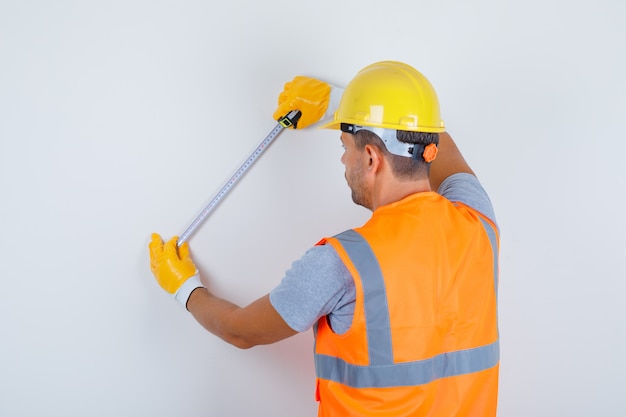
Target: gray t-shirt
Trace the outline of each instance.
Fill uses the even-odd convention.
[[[270,302],[276,310],[290,327],[299,332],[307,331],[323,316],[328,316],[331,326],[336,333],[341,334],[348,330],[352,321],[356,296],[354,281],[348,270],[331,245],[322,245],[310,248],[301,258],[294,262],[278,286],[270,292]],[[463,203],[473,208],[495,222],[494,210],[487,194],[476,177],[465,172],[449,176],[440,186],[438,192],[450,201]]]

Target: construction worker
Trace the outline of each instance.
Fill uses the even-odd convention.
[[[244,308],[211,294],[201,281],[186,243],[176,250],[176,236],[165,243],[155,233],[150,244],[151,269],[160,285],[182,303],[207,330],[239,348],[272,343],[313,328],[315,333],[316,397],[320,416],[492,416],[496,415],[499,362],[499,338],[497,324],[497,299],[499,232],[490,199],[447,132],[440,116],[438,98],[429,81],[419,71],[401,62],[383,61],[364,68],[342,89],[311,77],[295,77],[280,95],[274,118],[278,119],[294,109],[303,112],[297,128],[304,128],[322,120],[322,127],[339,130],[345,151],[341,159],[354,202],[372,211],[372,216],[363,226],[323,239],[295,262],[275,289]]]

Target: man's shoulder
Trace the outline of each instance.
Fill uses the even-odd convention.
[[[476,176],[468,173],[458,173],[450,176],[443,181],[438,189],[438,193],[453,203],[457,202],[468,206],[479,212],[494,222],[496,222],[495,213],[492,203],[486,191]]]

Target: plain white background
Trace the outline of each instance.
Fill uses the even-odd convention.
[[[282,85],[296,75],[310,75],[344,86],[360,68],[376,61],[390,59],[407,62],[422,71],[437,88],[446,125],[492,197],[502,232],[500,303],[501,359],[500,416],[625,416],[626,329],[625,150],[623,127],[626,114],[626,6],[621,0],[433,1],[320,0],[315,2],[271,1],[28,1],[0,1],[0,416],[313,416],[316,412],[310,331],[275,345],[240,351],[207,333],[156,284],[150,272],[146,245],[153,230],[167,237],[180,233],[230,174],[275,125],[271,117]],[[216,293],[244,305],[272,290],[293,261],[320,238],[361,224],[370,213],[352,204],[340,162],[341,150],[336,131],[285,131],[189,242],[199,268]]]

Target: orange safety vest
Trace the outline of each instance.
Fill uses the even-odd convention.
[[[364,226],[323,240],[319,243],[332,245],[353,276],[356,289],[356,301],[353,320],[348,331],[340,335],[333,332],[326,317],[322,317],[315,326],[315,362],[317,377],[316,398],[319,402],[319,416],[380,416],[487,417],[496,415],[499,363],[499,339],[497,321],[497,299],[499,232],[495,224],[472,208],[460,203],[452,203],[434,191],[416,194],[376,210]]]

